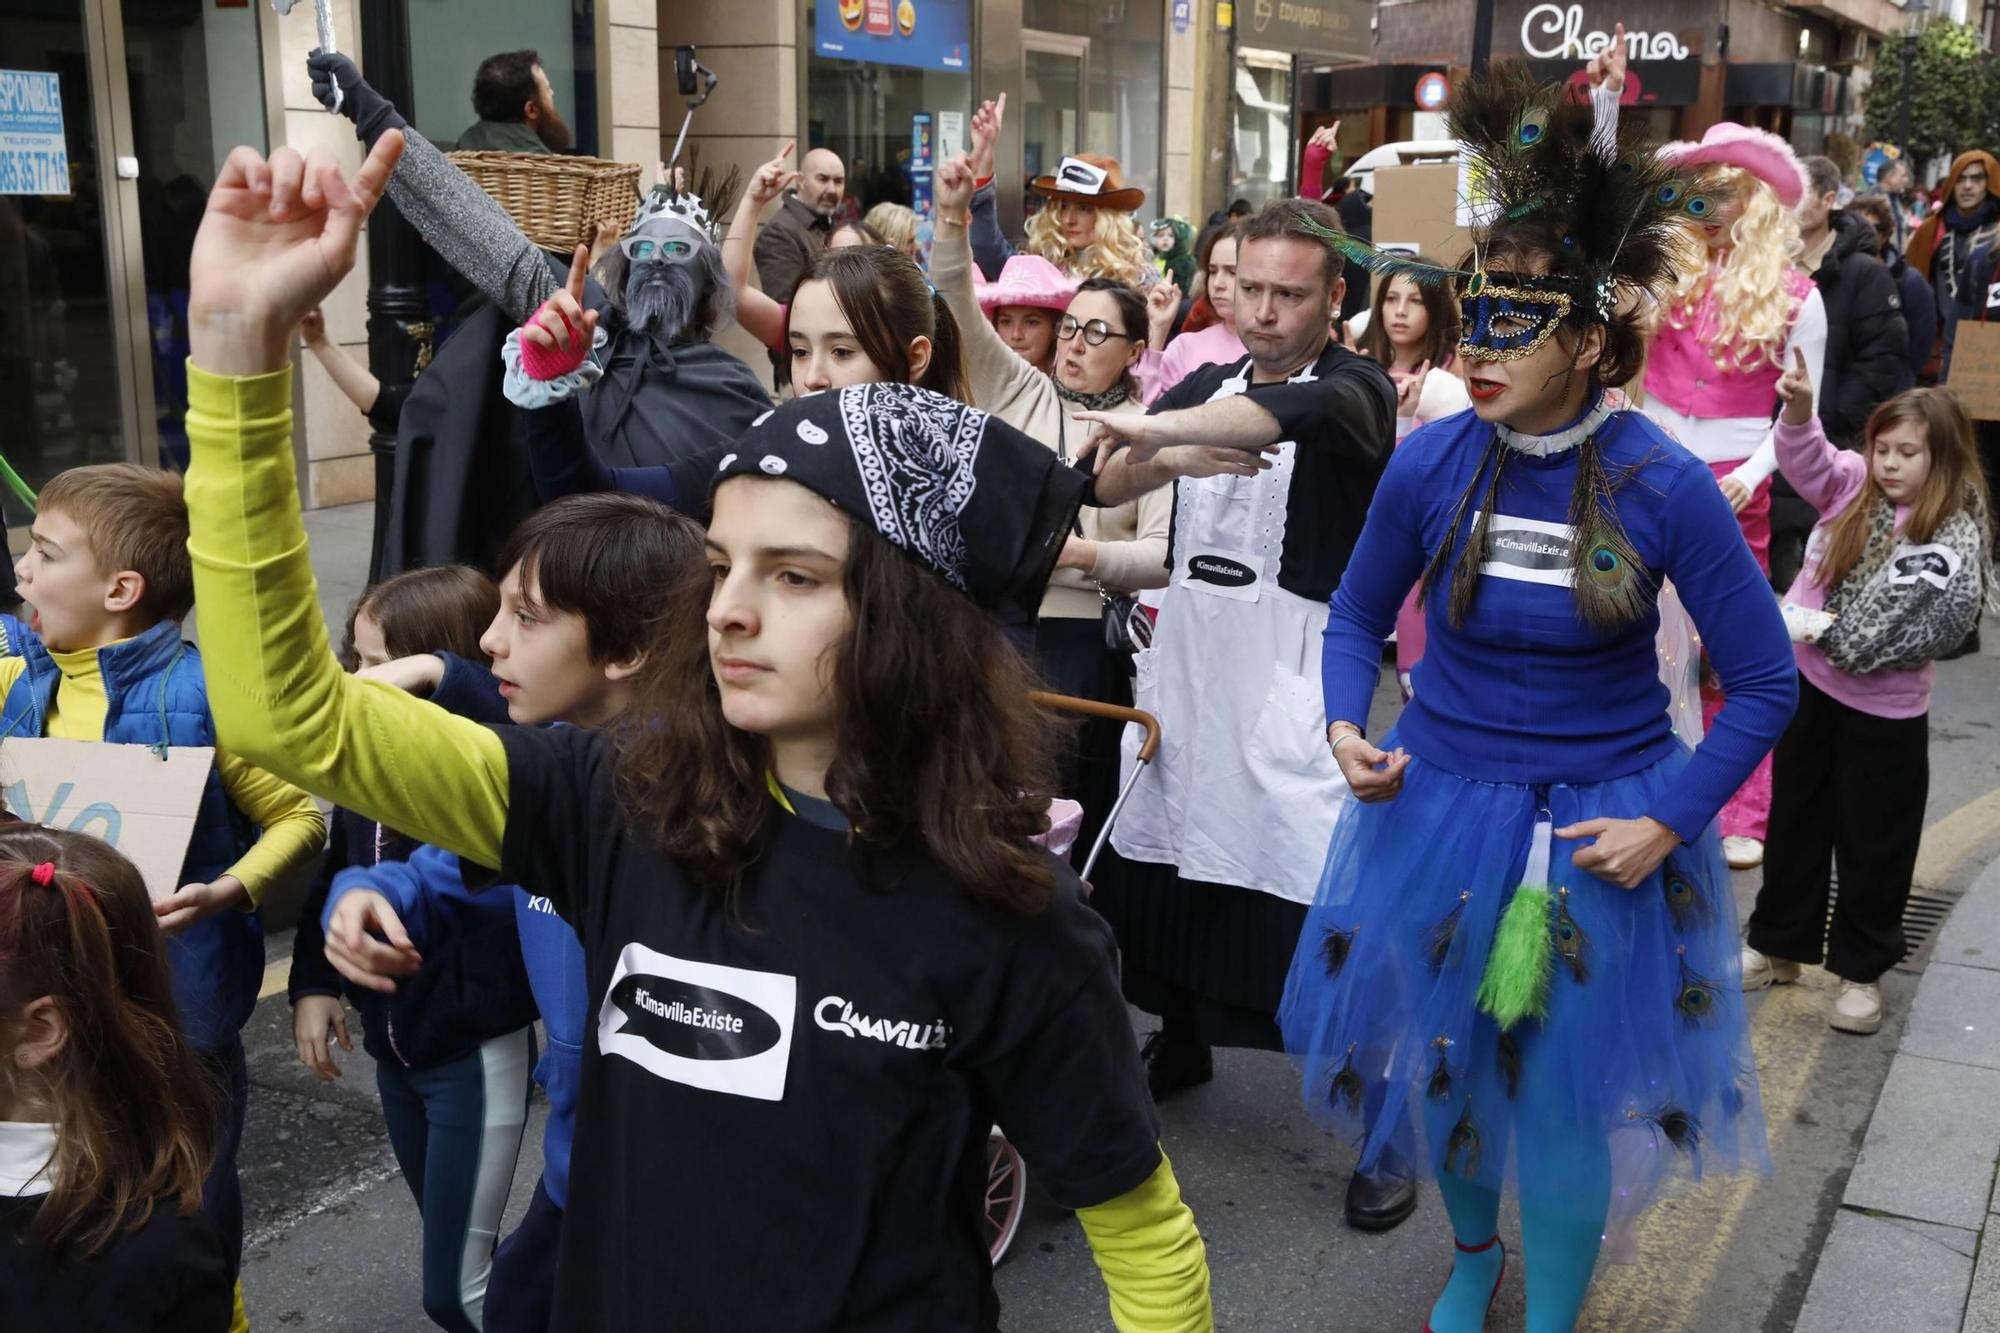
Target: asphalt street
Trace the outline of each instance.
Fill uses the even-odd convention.
[[[1655,1210],[1637,1236],[1640,1264],[1604,1266],[1581,1328],[1655,1333],[1773,1333],[1791,1328],[1883,1080],[1925,950],[1884,980],[1890,1020],[1874,1039],[1833,1034],[1823,1019],[1834,982],[1815,969],[1804,984],[1752,998],[1753,1030],[1776,1170],[1768,1181],[1711,1181]],[[1345,1228],[1339,1213],[1352,1155],[1309,1124],[1288,1061],[1268,1053],[1218,1052],[1215,1080],[1162,1106],[1163,1140],[1207,1244],[1221,1329],[1417,1333],[1448,1267],[1451,1240],[1434,1190],[1411,1221],[1389,1235],[1364,1235]],[[282,986],[290,934],[274,930],[270,944],[276,993],[262,1000],[247,1032],[252,1092],[243,1163],[249,1240],[244,1279],[253,1328],[388,1333],[428,1327],[419,1302],[419,1216],[387,1146],[370,1063],[360,1051],[341,1056],[344,1078],[324,1085],[298,1065]],[[1951,898],[2000,845],[2000,750],[1993,731],[2000,688],[2000,630],[1990,623],[1985,654],[1941,666],[1932,716],[1931,826],[1918,878],[1924,894]],[[1101,1283],[1075,1220],[1031,1193],[1030,1210],[997,1277],[1007,1330],[1030,1333],[1110,1328]],[[354,590],[348,571],[365,564],[365,509],[310,516],[325,605],[336,615]],[[542,1109],[538,1104],[522,1153],[505,1230],[512,1228],[539,1175]],[[1511,1271],[1489,1328],[1504,1333],[1523,1328],[1519,1268]],[[1740,913],[1747,915],[1758,882],[1755,871],[1735,877]],[[1518,1222],[1504,1216],[1501,1234],[1518,1254]]]

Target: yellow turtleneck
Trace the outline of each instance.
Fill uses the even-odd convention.
[[[325,842],[325,821],[308,793],[218,749],[215,759],[225,793],[238,810],[263,830],[257,842],[226,872],[242,882],[253,904],[260,902],[270,884],[315,859]],[[108,698],[97,654],[114,643],[70,652],[50,652],[61,676],[47,709],[43,734],[51,738],[101,742],[108,709]],[[0,697],[4,697],[25,670],[24,658],[0,656]]]

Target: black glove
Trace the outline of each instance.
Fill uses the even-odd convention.
[[[328,53],[316,48],[309,54],[307,62],[313,96],[326,108],[346,116],[356,123],[358,137],[370,150],[383,133],[391,129],[407,129],[407,123],[391,104],[364,81],[357,67],[349,57],[337,52]],[[335,89],[339,92],[339,105],[335,105]]]

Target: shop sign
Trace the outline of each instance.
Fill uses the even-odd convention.
[[[1370,0],[1251,0],[1237,31],[1254,45],[1296,52],[1367,52],[1369,45],[1373,6]]]
[[[1523,18],[1520,33],[1522,50],[1530,57],[1541,59],[1588,59],[1609,48],[1615,40],[1613,34],[1601,30],[1583,31],[1583,7],[1579,4],[1542,3],[1531,8]],[[1676,61],[1689,59],[1691,52],[1672,32],[1626,31],[1627,57],[1633,61]]]
[[[1173,29],[1176,34],[1186,34],[1190,29],[1192,18],[1192,0],[1173,0],[1171,15]]]
[[[0,194],[29,195],[67,195],[71,193],[59,77],[53,72],[0,70]]]
[[[815,6],[815,50],[819,55],[831,58],[961,72],[969,69],[970,31],[970,0],[818,0]]]

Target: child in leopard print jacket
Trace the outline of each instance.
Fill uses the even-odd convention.
[[[1904,956],[1901,922],[1922,832],[1928,785],[1928,709],[1937,658],[1964,640],[1994,590],[1989,554],[1989,501],[1966,412],[1946,389],[1915,388],[1881,405],[1868,421],[1861,453],[1834,448],[1812,415],[1812,388],[1803,364],[1795,365],[1777,387],[1786,408],[1774,434],[1780,466],[1798,493],[1820,512],[1803,569],[1785,601],[1801,673],[1800,706],[1773,754],[1773,801],[1762,888],[1749,924],[1742,970],[1746,990],[1796,980],[1802,964],[1823,962],[1843,983],[1830,1017],[1835,1029],[1867,1035],[1878,1030],[1883,1016],[1878,977]],[[1841,890],[1828,928],[1829,872],[1837,865]]]

